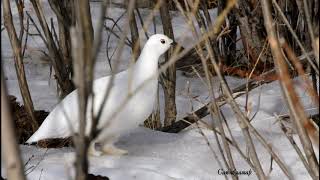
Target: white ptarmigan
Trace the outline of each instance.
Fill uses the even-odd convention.
[[[130,68],[115,75],[113,85],[107,100],[103,109],[101,117],[97,127],[101,132],[91,144],[89,148],[89,154],[94,155],[109,154],[118,155],[125,154],[128,152],[114,146],[114,143],[120,135],[130,130],[135,128],[147,118],[152,112],[156,96],[158,84],[158,79],[156,75],[158,70],[158,58],[167,51],[173,43],[173,40],[162,34],[156,34],[151,36],[145,45],[136,63]],[[74,132],[78,132],[79,125],[78,94],[77,90],[74,90],[61,101],[52,111],[44,121],[40,127],[27,141],[27,143],[36,142],[43,139],[52,138],[62,138],[72,136]],[[97,114],[107,90],[111,76],[108,76],[95,80],[93,84],[94,102],[94,114]],[[144,82],[143,88],[139,89],[126,103],[117,114],[117,116],[111,117],[117,111],[128,96],[129,91],[134,92]],[[87,118],[86,134],[88,134],[91,126],[91,119]],[[96,151],[94,143],[99,142],[102,146],[101,151]],[[89,102],[88,109],[91,110],[91,105]],[[90,111],[86,114],[90,117]],[[110,125],[105,127],[106,122]],[[111,118],[111,123],[109,122]]]

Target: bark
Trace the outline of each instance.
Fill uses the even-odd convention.
[[[281,78],[280,83],[282,89],[282,93],[285,100],[289,109],[294,124],[297,131],[305,153],[307,159],[310,167],[315,177],[319,178],[319,165],[316,159],[311,142],[303,125],[307,122],[307,117],[295,91],[289,75],[288,68],[281,51],[280,46],[273,23],[273,21],[271,13],[270,6],[267,0],[262,0],[262,6],[263,14],[265,22],[265,27],[268,33],[268,39],[274,59],[276,67],[277,72]]]
[[[76,170],[76,180],[86,180],[88,175],[88,167],[89,165],[87,156],[88,152],[88,147],[90,142],[88,136],[87,138],[85,134],[87,114],[88,110],[87,107],[89,96],[92,95],[93,70],[94,66],[94,60],[92,59],[93,41],[93,29],[91,17],[89,0],[85,0],[80,2],[76,4],[75,3],[77,21],[78,23],[77,29],[74,33],[74,37],[78,40],[77,44],[73,44],[75,53],[74,59],[75,75],[75,82],[77,86],[78,90],[79,106],[79,113],[80,120],[79,135],[75,138],[76,144],[76,152],[77,158],[75,166]]]
[[[12,16],[11,11],[10,2],[6,0],[3,7],[4,13],[4,24],[7,30],[11,45],[12,48],[14,53],[14,59],[17,76],[21,94],[25,106],[28,114],[30,118],[32,121],[32,126],[34,131],[38,129],[38,124],[35,118],[34,113],[34,109],[33,104],[30,93],[26,78],[25,73],[22,54],[21,41],[18,39],[15,28],[13,24]]]
[[[224,58],[220,58],[224,60],[224,61],[228,59],[225,58],[227,54],[226,43],[224,40],[225,38],[222,37],[222,38],[217,39],[216,41],[212,41],[212,39],[209,40],[211,40],[211,44],[213,44],[213,46],[212,47],[216,49],[215,51],[217,52],[219,56],[220,56]],[[224,9],[226,5],[227,2],[223,0],[219,0],[218,3],[218,8],[217,6],[218,11],[218,14],[222,14],[221,13]],[[222,24],[220,29],[222,30],[222,26],[225,26],[225,21],[223,21],[223,24]],[[219,59],[217,60],[220,62],[220,59]],[[226,62],[222,62],[220,63],[225,63]]]
[[[56,15],[58,23],[59,35],[59,48],[61,52],[62,56],[62,60],[65,66],[66,72],[72,76],[73,72],[72,67],[71,42],[69,29],[73,26],[75,26],[75,21],[74,2],[73,0],[66,1],[62,0],[49,0],[49,3],[52,9]]]
[[[236,55],[236,49],[237,31],[237,24],[236,15],[234,10],[231,10],[230,14],[228,14],[229,25],[230,33],[226,35],[225,39],[226,51],[226,64],[229,65],[233,64],[234,61],[237,56]]]
[[[0,156],[4,157],[4,162],[6,167],[7,179],[20,180],[24,180],[26,179],[24,175],[24,167],[20,156],[20,152],[15,135],[13,121],[12,119],[10,107],[8,102],[6,88],[5,83],[3,79],[2,68],[1,70],[1,135],[2,155]],[[6,6],[8,2],[8,0],[4,0],[4,6]]]
[[[153,9],[154,5],[156,4],[157,0],[136,0],[135,5],[136,8],[142,8]],[[123,1],[115,0],[109,0],[107,1],[111,3],[111,5],[120,8],[127,8],[127,0],[121,0]],[[210,9],[216,8],[217,5],[216,0],[209,0],[205,1],[209,10]],[[177,10],[176,6],[175,8],[175,3],[172,1],[168,1],[168,6],[167,6],[169,10]],[[184,7],[185,1],[183,0],[178,0],[183,7]]]
[[[188,127],[194,123],[208,115],[209,115],[209,110],[208,108],[212,106],[210,102],[197,110],[193,112],[189,115],[174,123],[169,126],[166,126],[160,129],[161,131],[171,133],[177,133]],[[262,80],[255,81],[257,80],[250,80],[248,83],[249,90],[252,90],[266,83],[270,83],[272,81],[270,80],[266,80],[262,79]],[[244,92],[247,88],[247,83],[244,84],[239,86],[233,89],[232,88],[233,95],[234,93],[234,98],[240,97],[242,94],[238,92]],[[215,99],[215,100],[219,106],[226,104],[226,102],[224,96],[220,96],[216,98]],[[274,70],[273,70],[263,75],[265,76],[269,76],[269,75],[274,73]]]
[[[194,123],[198,120],[203,118],[209,114],[209,110],[208,109],[211,105],[212,104],[208,103],[197,110],[191,113],[180,120],[177,121],[169,126],[162,127],[157,129],[164,132],[173,133],[177,133],[188,127]],[[247,87],[247,83],[241,85],[231,90],[235,96],[232,97],[236,98],[242,95],[243,94],[239,94],[239,92],[244,92],[248,87],[249,91],[254,89],[266,83],[270,83],[271,82],[279,79],[279,78],[275,73],[275,69],[274,69],[262,74],[254,79],[253,79],[248,82],[248,86]],[[217,102],[220,107],[226,103],[223,95],[215,99]],[[299,60],[302,64],[302,66],[304,66],[309,62],[304,58],[306,57],[300,57]]]
[[[174,122],[175,122],[177,111],[176,109],[175,98],[176,74],[176,67],[174,63],[173,65],[169,67],[167,71],[164,73],[164,77],[162,80],[162,85],[164,90],[165,100],[165,112],[164,125],[166,126],[170,125]],[[170,13],[168,7],[168,2],[167,0],[163,0],[162,5],[160,9],[160,14],[162,22],[164,34],[168,36],[170,38],[174,40],[174,36],[171,21]],[[170,56],[173,52],[173,49],[170,49],[165,55],[165,59],[166,63],[168,61]]]
[[[248,2],[248,0],[239,0],[239,7],[240,8],[236,9],[237,15],[237,20],[239,24],[240,33],[241,35],[244,49],[249,58],[248,60],[248,64],[254,64],[258,58],[260,53],[263,49],[264,43],[266,36],[265,31],[263,28],[263,23],[261,11],[261,7],[257,2],[253,1]],[[264,63],[272,63],[272,59],[268,55],[262,54],[260,58],[261,59],[257,66],[257,69],[264,69]]]
[[[131,13],[133,13],[131,17],[130,18],[130,28],[132,44],[133,44],[132,49],[133,56],[132,58],[136,61],[139,55],[141,50],[140,48],[139,33],[136,20],[134,11]]]
[[[70,93],[74,88],[72,81],[69,79],[69,75],[65,65],[63,59],[62,55],[55,43],[53,36],[49,29],[42,7],[39,0],[31,0],[31,2],[36,13],[38,19],[40,23],[42,29],[45,35],[47,41],[46,45],[49,51],[49,55],[51,59],[55,72],[55,75],[59,86],[61,90],[61,96],[63,97]]]
[[[79,122],[80,120],[79,134],[74,137],[76,148],[76,154],[77,158],[75,163],[76,175],[76,180],[85,180],[89,178],[88,173],[88,147],[92,140],[98,135],[97,128],[100,116],[100,112],[104,105],[103,102],[99,111],[98,116],[94,115],[94,105],[89,109],[88,103],[95,104],[94,100],[93,87],[94,68],[96,60],[101,44],[103,24],[107,7],[106,1],[102,1],[97,30],[95,36],[94,34],[90,9],[90,5],[88,0],[84,0],[74,5],[77,23],[75,27],[71,29],[70,34],[72,37],[72,50],[74,73],[74,81],[78,88],[79,110]],[[88,119],[87,112],[90,112],[91,116],[90,118],[91,122],[90,132],[87,137],[85,131],[88,127],[87,121]]]
[[[218,56],[216,52],[215,53],[215,49],[210,46],[209,39],[206,39],[206,47],[208,51],[209,57],[213,66],[214,70],[219,78],[221,83],[222,88],[224,93],[227,97],[227,100],[229,104],[235,113],[237,118],[235,119],[237,120],[243,134],[249,151],[249,155],[253,163],[255,168],[254,170],[259,179],[266,179],[266,177],[258,157],[257,154],[251,135],[249,131],[249,126],[251,131],[253,128],[250,123],[248,119],[237,104],[232,96],[230,89],[220,71],[220,69],[218,65]]]

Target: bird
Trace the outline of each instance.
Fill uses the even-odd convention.
[[[102,110],[101,116],[97,126],[99,133],[91,142],[88,150],[88,154],[94,156],[99,156],[107,154],[116,155],[121,155],[128,154],[128,151],[118,148],[114,144],[118,139],[120,135],[124,134],[137,127],[152,113],[156,97],[158,85],[158,63],[160,56],[164,54],[168,49],[176,43],[171,39],[165,35],[161,34],[153,34],[146,42],[136,62],[126,70],[114,75],[114,78],[110,92]],[[57,104],[38,129],[25,143],[30,144],[40,140],[54,138],[64,138],[69,137],[78,132],[80,122],[78,104],[78,90],[76,89],[66,96],[61,102]],[[90,96],[88,101],[85,134],[89,135],[92,123],[91,116],[92,102],[90,98],[94,97],[93,114],[97,115],[100,107],[102,103],[110,82],[111,76],[106,76],[93,81],[93,96]],[[98,142],[101,146],[101,149],[97,150],[94,145]]]

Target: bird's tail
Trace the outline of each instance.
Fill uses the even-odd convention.
[[[32,144],[30,143],[36,142],[42,139],[39,137],[39,132],[38,134],[39,130],[38,130],[25,142],[28,144]]]

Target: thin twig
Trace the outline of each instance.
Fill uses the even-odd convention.
[[[137,8],[136,7],[137,14],[140,21],[142,28],[144,26],[144,22],[141,15],[140,10]],[[147,32],[144,28],[143,30],[147,39],[149,39],[148,30]]]
[[[32,129],[35,131],[37,130],[39,126],[34,114],[34,108],[32,99],[30,93],[29,88],[26,77],[25,72],[22,53],[22,36],[18,39],[15,28],[13,22],[10,4],[8,1],[4,1],[5,3],[3,7],[4,11],[4,24],[7,30],[7,31],[10,41],[12,49],[13,49],[15,66],[21,95],[28,115],[31,120]],[[23,27],[24,26],[20,27],[23,32]]]
[[[286,136],[289,141],[295,150],[299,157],[302,162],[303,162],[304,166],[308,172],[310,176],[314,179],[316,178],[313,174],[308,164],[308,163],[300,149],[296,143],[293,137],[289,134],[288,130],[285,126],[282,121],[284,120],[281,118],[282,117],[276,116],[279,121],[280,121],[279,126],[280,124],[281,129]]]
[[[294,66],[298,72],[299,76],[300,75],[304,81],[306,90],[310,97],[312,97],[312,101],[314,101],[314,104],[317,105],[319,104],[319,97],[316,92],[314,88],[312,88],[312,84],[310,80],[306,74],[301,63],[293,51],[288,44],[284,39],[280,39],[280,42],[289,59]]]
[[[270,45],[272,54],[274,58],[275,64],[277,68],[277,72],[281,78],[280,83],[281,89],[282,87],[282,92],[283,96],[286,101],[288,107],[299,136],[300,140],[302,144],[308,160],[308,162],[314,174],[317,178],[319,175],[319,166],[316,159],[311,142],[303,125],[307,120],[306,115],[294,89],[292,82],[290,78],[286,63],[283,58],[277,36],[276,35],[275,29],[271,22],[273,22],[269,4],[266,0],[262,0],[262,7],[265,26],[268,34],[268,38]]]
[[[309,55],[306,51],[304,47],[299,39],[297,35],[292,28],[289,22],[276,1],[277,0],[272,0],[273,3],[280,16],[290,32],[292,36],[296,41],[302,52],[306,57],[311,66],[315,71],[317,74],[318,76],[319,74],[319,68],[317,68],[317,67],[311,59]],[[318,65],[319,67],[319,64]]]
[[[307,24],[308,29],[313,48],[315,53],[317,52],[316,48],[317,48],[315,40],[315,36],[313,30],[313,26],[311,21],[311,17],[309,9],[308,3],[310,3],[310,1],[308,2],[307,0],[303,0],[303,4],[305,17]],[[316,62],[318,67],[319,67],[319,55],[315,55]],[[319,76],[319,73],[318,74]]]

